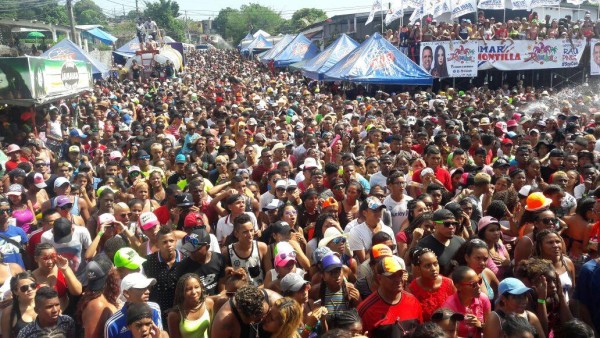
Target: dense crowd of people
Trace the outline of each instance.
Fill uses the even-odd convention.
[[[39,111],[0,115],[5,160],[0,188],[0,325],[2,337],[352,337],[592,337],[600,329],[599,284],[600,189],[598,169],[600,145],[600,97],[593,87],[581,86],[569,96],[519,84],[500,88],[426,89],[394,92],[306,80],[299,73],[273,72],[256,61],[243,59],[236,51],[217,50],[188,54],[186,67],[175,76],[139,80],[125,73],[122,80],[97,81],[94,90]]]

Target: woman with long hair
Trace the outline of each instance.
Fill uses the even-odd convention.
[[[299,303],[293,299],[288,297],[284,297],[276,300],[264,321],[263,330],[271,333],[271,338],[298,338],[302,336],[298,333],[302,323],[302,309]]]
[[[591,232],[594,224],[598,218],[597,214],[594,211],[594,207],[596,203],[595,199],[590,196],[579,201],[576,208],[575,214],[563,217],[568,227],[563,231],[562,236],[564,238],[567,250],[567,254],[573,259],[577,261],[587,249]]]
[[[323,237],[326,230],[330,227],[336,227],[340,228],[339,224],[336,217],[333,213],[323,213],[318,216],[315,223],[314,232],[314,236],[307,244],[306,251],[306,255],[310,258],[312,258],[312,254],[317,247],[319,242]]]
[[[208,338],[209,330],[213,313],[213,309],[214,303],[212,299],[207,297],[200,276],[193,273],[187,273],[179,278],[175,291],[174,306],[168,314],[168,323],[169,333],[171,338],[186,338],[199,337]]]
[[[89,173],[79,172],[75,177],[74,183],[79,186],[78,190],[72,193],[77,194],[86,201],[90,209],[96,208],[96,197],[95,192],[93,186],[93,179]]]
[[[448,77],[448,73],[446,55],[445,49],[442,45],[438,45],[435,50],[434,59],[434,64],[431,73],[432,76],[439,78],[443,78]]]
[[[20,227],[26,233],[30,233],[37,223],[32,204],[28,199],[23,186],[19,184],[11,184],[6,194],[8,198],[12,212],[12,216],[16,221],[16,226]]]
[[[555,231],[551,229],[543,229],[538,232],[535,237],[535,256],[544,259],[549,260],[552,264],[560,280],[566,301],[568,302],[573,292],[575,285],[575,267],[572,261],[563,254],[563,242],[559,234]]]
[[[37,288],[37,284],[34,278],[30,272],[22,272],[14,275],[10,282],[10,287],[12,294],[12,304],[5,308],[2,313],[1,322],[2,338],[15,338],[22,329],[29,324],[34,322],[37,316],[34,306],[34,300]]]
[[[400,227],[401,231],[407,228],[410,224],[415,218],[423,213],[428,212],[433,212],[432,208],[433,206],[433,202],[431,197],[428,193],[423,193],[414,199],[407,202],[408,215],[407,219],[403,221]]]
[[[490,255],[488,245],[482,240],[478,238],[475,238],[462,245],[455,255],[455,259],[459,265],[468,267],[475,271],[480,278],[480,290],[481,294],[486,296],[492,304],[496,297],[499,281],[494,272],[487,267]]]
[[[362,186],[359,182],[355,181],[350,181],[345,187],[345,192],[343,201],[340,203],[339,218],[340,224],[343,230],[345,229],[348,223],[358,218],[359,212],[359,204],[362,199],[364,199],[364,195]],[[332,187],[333,190],[338,189],[344,189],[344,185],[336,182],[336,186]]]
[[[396,234],[397,249],[398,255],[406,261],[411,261],[410,254],[410,250],[417,247],[418,241],[433,232],[434,225],[432,219],[432,212],[424,212],[413,218],[409,225],[406,229],[402,230]]]
[[[41,243],[35,246],[34,258],[38,268],[31,273],[39,285],[46,285],[56,290],[59,296],[61,307],[64,311],[68,305],[69,301],[69,295],[78,296],[82,293],[82,285],[79,281],[70,267],[66,258],[57,254],[55,249],[50,243]]]
[[[509,269],[511,256],[502,241],[502,228],[498,219],[490,216],[486,216],[481,218],[478,224],[478,228],[477,237],[483,241],[488,247],[489,257],[485,265],[496,275],[501,279],[505,272]],[[496,202],[503,203],[500,201],[494,201],[490,205],[495,204],[493,205],[500,204]]]
[[[454,286],[452,280],[440,274],[440,269],[437,257],[433,251],[427,248],[417,248],[412,250],[411,261],[413,271],[418,270],[419,277],[416,278],[408,285],[409,291],[420,301],[423,312],[423,321],[429,321],[433,312],[442,306],[448,298],[454,294]]]
[[[558,229],[559,222],[554,213],[551,210],[547,209],[540,212],[534,213],[532,216],[534,226],[533,231],[523,236],[517,243],[514,253],[514,264],[517,265],[522,260],[532,257],[535,253],[536,244],[535,243],[537,233],[545,229]]]
[[[160,206],[166,197],[165,187],[163,183],[163,178],[161,172],[157,171],[152,171],[150,174],[148,179],[150,191],[150,197],[152,201],[156,201]]]
[[[89,276],[93,276],[88,278],[88,282],[81,298],[79,299],[75,316],[76,321],[80,326],[83,331],[82,337],[87,338],[102,337],[106,321],[118,310],[121,305],[118,300],[120,292],[120,278],[116,269],[112,267],[110,260],[106,258],[98,258],[89,263],[86,267]]]

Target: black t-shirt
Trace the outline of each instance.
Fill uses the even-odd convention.
[[[176,173],[173,174],[168,178],[167,183],[169,185],[177,184],[180,181],[185,179],[185,174],[180,174],[176,172]]]
[[[557,169],[554,169],[548,166],[542,166],[540,169],[541,176],[544,181],[545,182],[549,182],[550,178],[551,175],[558,171]]]
[[[437,256],[440,267],[440,273],[447,276],[450,271],[450,263],[453,257],[456,253],[460,247],[465,241],[463,238],[457,236],[453,236],[448,246],[445,246],[441,243],[431,234],[422,239],[418,244],[419,247],[431,249]]]
[[[211,260],[207,263],[203,264],[197,262],[188,257],[182,261],[178,268],[178,278],[187,273],[194,273],[200,276],[204,287],[208,295],[216,295],[219,293],[218,286],[218,282],[224,275],[226,265],[224,257],[220,253],[212,252]]]

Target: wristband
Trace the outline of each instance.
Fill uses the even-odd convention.
[[[537,302],[540,304],[546,304],[546,300],[544,299],[537,299]]]
[[[97,233],[98,234],[96,235],[101,237],[104,233],[104,231],[101,231]]]
[[[305,324],[304,329],[307,331],[312,332],[314,329],[315,328],[307,324]]]

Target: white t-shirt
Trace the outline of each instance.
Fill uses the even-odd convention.
[[[392,218],[392,229],[395,234],[399,232],[402,224],[408,217],[407,202],[414,198],[404,194],[402,200],[398,202],[393,199],[390,194],[384,199],[383,203],[391,214]]]
[[[351,251],[365,250],[366,251],[371,249],[372,245],[372,237],[374,234],[367,224],[364,222],[351,229],[348,240],[349,246]],[[393,244],[396,244],[395,236],[391,228],[382,223],[381,224],[381,231],[386,232],[392,239]]]
[[[266,192],[260,196],[260,210],[262,211],[268,204],[272,202],[275,197],[270,191],[268,191]]]
[[[86,227],[74,225],[73,228],[71,241],[67,243],[55,243],[54,238],[53,231],[47,231],[42,234],[41,243],[49,243],[56,249],[56,253],[68,259],[71,269],[77,274],[78,270],[85,267],[85,263],[82,261],[82,257],[87,249],[89,248],[92,242],[90,234]]]
[[[222,217],[218,220],[216,230],[216,236],[218,241],[221,242],[228,236],[233,232],[233,220],[230,215]],[[254,226],[255,230],[258,230],[257,220],[254,214],[250,212],[245,212],[251,219]]]

